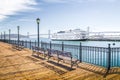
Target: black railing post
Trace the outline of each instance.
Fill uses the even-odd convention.
[[[14,40],[13,41],[12,39],[11,44],[14,44]]]
[[[10,40],[10,44],[12,44],[12,40]]]
[[[16,45],[16,40],[14,40],[14,44]]]
[[[11,30],[9,28],[9,45],[10,43],[11,37],[10,39],[11,35]]]
[[[1,33],[1,41],[2,39],[2,31]]]
[[[2,31],[1,33],[1,41],[2,39]]]
[[[11,40],[11,44],[14,44],[14,40]]]
[[[30,50],[31,48],[31,39],[30,41]]]
[[[24,41],[22,39],[22,46],[24,46]]]
[[[109,43],[108,46],[108,62],[107,69],[109,72],[111,65],[110,66],[111,61],[111,48]]]
[[[14,44],[14,40],[13,39],[11,43]]]
[[[50,42],[50,53],[51,51],[52,45],[51,44],[51,40]]]
[[[14,40],[13,39],[12,44],[14,44]]]
[[[79,53],[80,63],[82,62],[82,46],[80,41]]]
[[[19,45],[19,40],[20,36],[19,38],[19,32],[20,28],[21,27],[17,26],[18,32],[18,47]]]
[[[105,78],[109,72],[111,66],[110,62],[111,64],[111,48],[110,44],[108,44],[108,48],[107,61],[107,70],[104,76]]]
[[[36,46],[36,39],[35,41],[35,48]]]
[[[18,45],[18,41],[16,39],[16,45]]]
[[[64,50],[64,42],[62,42],[62,53]]]
[[[15,44],[15,40],[13,40],[14,45]]]
[[[4,30],[4,43],[6,39],[6,34]]]
[[[27,47],[27,41],[26,39],[25,43],[26,49]]]
[[[12,44],[12,40],[10,40],[10,44]]]
[[[13,40],[13,44],[15,44],[15,40]]]
[[[18,41],[16,39],[16,45],[18,45]]]
[[[16,40],[14,40],[14,44],[16,45]]]
[[[40,43],[41,43],[41,48],[43,48],[42,44],[42,40]]]
[[[11,44],[15,44],[15,43],[14,39],[12,42],[14,43]]]

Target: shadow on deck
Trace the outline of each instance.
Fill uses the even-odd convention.
[[[46,60],[45,59],[36,55],[32,55],[34,57],[42,60]]]
[[[107,69],[103,67],[90,64],[86,63],[80,63],[79,66],[79,68],[92,72],[98,74],[103,75],[101,76],[105,77],[111,74],[120,74],[120,69],[118,68],[111,68],[107,73]]]
[[[79,63],[78,68],[84,69],[84,70],[90,71],[90,72],[96,73],[96,74],[102,75],[103,77],[105,77],[111,74],[120,74],[120,68],[119,67],[112,68],[107,72],[107,68],[104,67],[98,66],[97,65],[89,64],[89,63],[85,63],[83,62],[83,63]],[[75,68],[71,68],[70,66],[67,66],[68,65],[60,64],[54,61],[47,61],[49,63],[54,65],[66,69],[67,71],[72,71],[72,70],[75,70]],[[54,66],[51,66],[47,64],[47,65],[44,65],[45,67],[50,68],[52,70],[56,72],[61,75],[62,74],[66,73],[62,71],[55,68]],[[42,60],[46,60],[43,58],[35,55],[32,55],[34,57]],[[35,60],[34,60],[35,61]],[[43,65],[43,64],[42,65]],[[55,69],[55,70],[54,70]]]
[[[75,70],[75,69],[65,65],[61,64],[51,61],[48,61],[46,62],[56,65],[54,66],[58,66],[65,69],[69,71]]]
[[[60,69],[55,67],[55,66],[50,65],[43,62],[42,63],[38,63],[41,65],[57,73],[60,75],[62,75],[66,73],[66,72]]]

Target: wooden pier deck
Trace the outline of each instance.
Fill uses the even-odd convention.
[[[36,58],[38,57],[31,56],[32,52],[32,51],[28,49],[23,49],[22,51],[14,50],[10,44],[0,42],[0,80],[120,80],[120,68],[115,68],[111,69],[109,73],[111,73],[105,78],[103,77],[103,73],[104,74],[106,70],[104,68],[85,63],[80,63],[78,68],[74,67],[76,69],[72,70],[69,70],[68,67],[66,67],[59,65],[59,66],[54,63],[48,62],[48,61],[41,58]],[[71,65],[65,64],[66,66],[70,66]]]

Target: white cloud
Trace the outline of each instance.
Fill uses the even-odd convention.
[[[0,15],[0,21],[1,21],[6,18],[8,18],[6,16],[2,15]]]
[[[9,16],[7,15],[13,15],[20,11],[24,11],[33,9],[35,9],[30,6],[35,5],[37,4],[35,0],[0,0],[0,20],[3,20]]]
[[[22,19],[24,18],[20,19],[17,21],[26,22],[34,22],[34,20],[28,19],[26,18]]]
[[[114,2],[118,0],[88,0],[86,1],[95,2]]]
[[[62,3],[75,2],[81,2],[79,3],[86,2],[102,2],[100,1],[105,2],[114,2],[118,0],[43,0],[44,2],[51,3]]]
[[[68,2],[68,0],[43,0],[44,2],[51,3],[61,3]]]

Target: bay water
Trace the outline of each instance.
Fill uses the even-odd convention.
[[[111,66],[119,66],[120,68],[120,41],[52,41],[51,39],[45,38],[40,38],[40,41],[49,43],[51,40],[51,43],[63,44],[61,43],[64,42],[64,44],[71,45],[76,45],[79,46],[81,42],[82,46],[88,46],[88,47],[84,49],[83,47],[82,53],[82,57],[83,57],[82,61],[85,62],[101,66],[106,67],[107,67],[107,65],[108,59],[107,61],[108,50],[104,50],[104,48],[108,48],[108,44],[111,44],[111,48],[116,48],[115,51],[114,49],[112,53],[111,51]],[[76,57],[77,54],[77,58],[80,59],[79,51],[79,47],[75,48],[74,47],[74,46],[71,48],[72,47],[67,47],[63,50],[68,51],[70,51],[72,53],[73,57]],[[24,38],[20,40],[25,40],[34,42],[36,41],[37,43],[37,38]],[[60,49],[61,51],[61,47],[52,46],[53,49],[59,50]],[[96,48],[89,48],[89,46],[96,47]],[[97,48],[98,47],[103,47],[101,48]],[[119,49],[119,50],[117,49],[118,47]],[[114,44],[116,45],[113,45]]]

